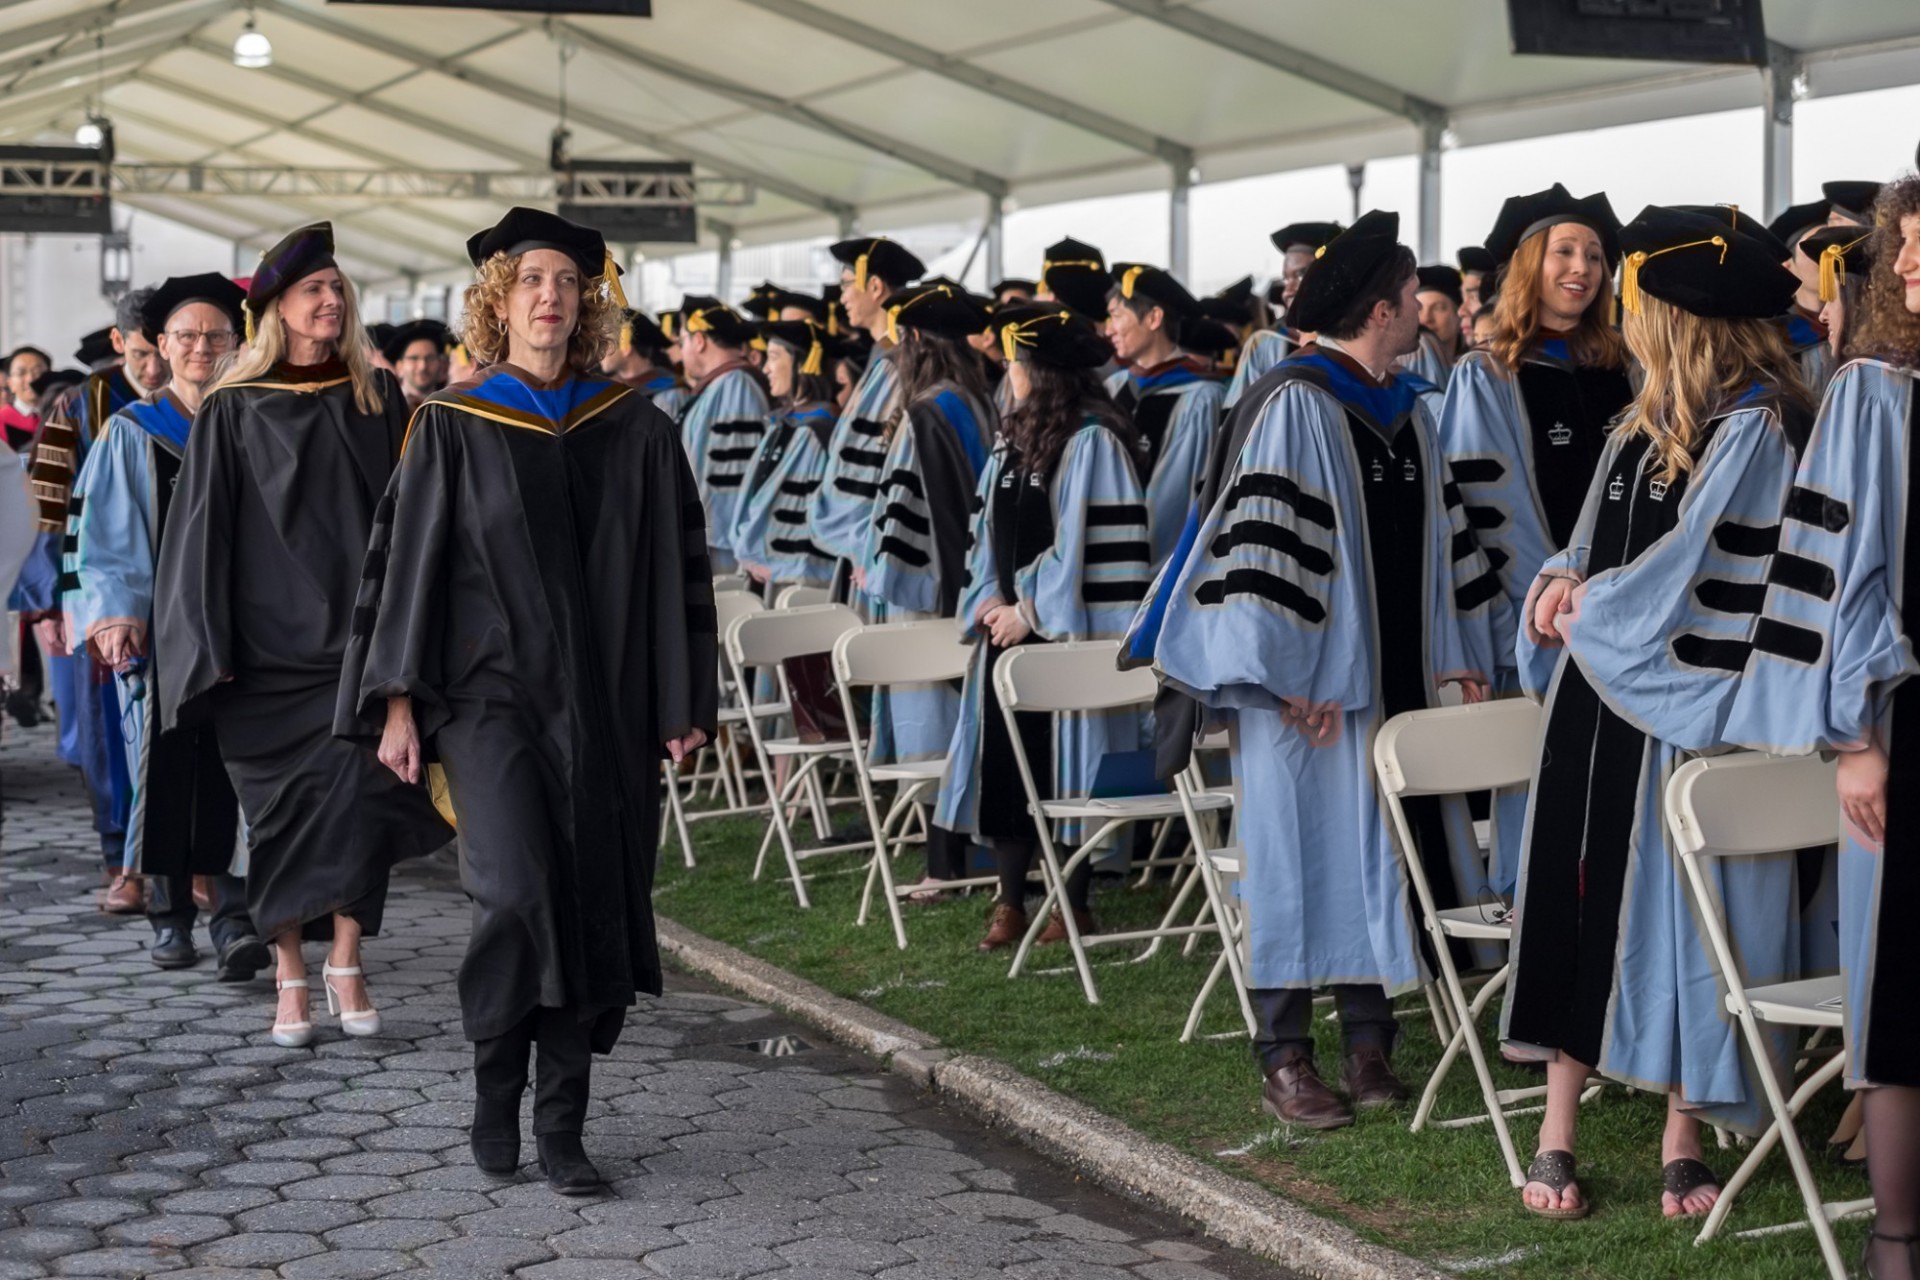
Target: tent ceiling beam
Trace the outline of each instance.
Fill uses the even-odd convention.
[[[1176,5],[1166,0],[1103,0],[1108,4],[1213,45],[1421,125],[1446,118],[1445,106],[1422,99],[1369,76],[1183,4]]]
[[[32,67],[64,60],[69,56],[66,51],[74,42],[98,32],[106,32],[120,22],[152,12],[177,6],[183,0],[117,0],[111,3],[5,31],[7,47],[21,48],[49,38],[61,37],[54,45],[22,56]],[[230,9],[235,5],[229,0],[217,8]],[[92,55],[91,41],[86,41],[86,56]],[[7,84],[4,89],[9,91],[15,86]]]
[[[552,27],[586,48],[627,64],[646,69],[765,114],[777,116],[818,132],[836,137],[916,167],[953,184],[1003,198],[1009,191],[1007,179],[965,164],[944,155],[812,108],[636,47],[565,21],[555,21]]]
[[[800,24],[1043,115],[1058,119],[1137,151],[1154,156],[1183,171],[1192,167],[1194,154],[1190,147],[1034,86],[1016,81],[803,0],[742,0],[747,3]]]
[[[115,28],[103,38],[103,53],[119,53],[188,34],[233,8],[232,0],[211,0],[149,21]],[[41,72],[40,80],[61,74],[91,77],[97,64],[95,49],[90,45],[82,51],[76,50],[54,59],[48,50],[37,50],[0,61],[0,82],[10,83],[29,72]]]
[[[385,39],[368,30],[284,0],[261,0],[257,8],[390,57],[400,59],[464,82],[492,94],[559,118],[559,102],[555,97],[429,51]],[[853,205],[774,174],[754,169],[698,148],[689,147],[667,135],[641,129],[617,117],[569,103],[567,114],[571,119],[594,130],[672,158],[701,165],[723,175],[749,180],[757,187],[829,214],[853,213]]]

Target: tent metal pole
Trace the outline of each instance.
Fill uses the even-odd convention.
[[[1421,149],[1419,154],[1417,254],[1422,263],[1432,263],[1441,260],[1440,239],[1440,218],[1442,182],[1442,142],[1446,127],[1445,117],[1429,116],[1421,122]]]
[[[729,224],[714,222],[709,224],[718,237],[718,249],[715,293],[721,302],[730,304],[729,296],[732,292],[734,228]]]
[[[1192,170],[1185,166],[1175,165],[1172,169],[1172,181],[1170,190],[1169,251],[1168,271],[1184,283],[1190,283],[1189,269],[1190,249],[1190,193],[1192,181]]]
[[[1770,41],[1768,63],[1761,71],[1765,102],[1763,152],[1763,203],[1765,218],[1770,221],[1791,205],[1793,192],[1793,133],[1795,94],[1794,85],[1803,68],[1794,49]]]
[[[1004,201],[1000,195],[989,195],[985,233],[986,237],[986,282],[989,287],[1004,277]]]

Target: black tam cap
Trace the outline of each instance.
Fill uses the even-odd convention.
[[[868,276],[876,276],[895,290],[920,279],[925,273],[925,264],[914,254],[897,243],[884,237],[862,237],[837,242],[830,247],[830,253],[838,261],[851,270],[856,287],[863,287]]]
[[[602,232],[570,221],[545,210],[516,206],[492,227],[471,235],[466,246],[470,260],[477,269],[497,254],[515,257],[538,248],[558,251],[573,259],[585,280],[603,280],[615,304],[625,309],[627,303],[619,282],[621,270],[608,251]]]
[[[1787,311],[1800,283],[1775,255],[1773,248],[1734,229],[1726,219],[1673,208],[1649,206],[1620,232],[1626,256],[1622,274],[1621,298],[1624,309],[1638,314],[1644,294],[1699,316],[1726,319],[1770,319]]]
[[[35,396],[43,398],[72,386],[78,386],[86,381],[87,373],[77,370],[67,369],[65,370],[49,370],[35,377],[30,384]]]
[[[1871,225],[1873,218],[1873,209],[1883,183],[1859,180],[1825,182],[1821,188],[1830,203],[1830,213],[1836,213],[1862,225]]]
[[[1038,288],[1096,323],[1102,321],[1106,313],[1106,297],[1112,286],[1103,253],[1096,247],[1069,237],[1056,242],[1045,250]]]
[[[992,317],[980,298],[947,277],[935,277],[892,293],[886,303],[890,337],[897,341],[900,329],[915,329],[944,336],[962,338],[983,332],[989,327]]]
[[[777,296],[782,290],[770,281],[765,281],[749,291],[740,308],[745,314],[758,319],[764,319],[777,313]]]
[[[1620,255],[1619,222],[1605,194],[1599,192],[1583,198],[1574,198],[1563,185],[1556,183],[1549,189],[1528,195],[1511,197],[1505,203],[1485,246],[1498,265],[1506,263],[1525,239],[1563,223],[1578,223],[1588,226],[1598,234],[1609,266],[1618,262]]]
[[[1464,299],[1462,272],[1452,267],[1443,264],[1417,267],[1418,292],[1436,292],[1445,295],[1457,306],[1461,305]]]
[[[663,330],[662,326],[641,312],[630,309],[624,312],[620,334],[619,348],[622,354],[635,349],[650,352],[664,352],[672,341]]]
[[[1465,246],[1458,250],[1456,256],[1460,272],[1488,276],[1498,268],[1498,262],[1484,246]]]
[[[1290,224],[1272,233],[1270,239],[1275,248],[1284,253],[1297,250],[1317,251],[1343,233],[1343,227],[1336,222],[1309,221]]]
[[[1113,349],[1098,327],[1066,306],[1041,301],[1004,306],[991,319],[1003,353],[1009,363],[1020,359],[1062,368],[1096,369],[1112,361]]]
[[[383,356],[390,362],[398,362],[413,343],[423,340],[431,341],[434,345],[436,353],[444,353],[454,345],[455,339],[450,329],[442,322],[432,319],[418,319],[404,324],[393,326],[380,347]]]
[[[656,318],[659,329],[670,345],[680,339],[679,325],[681,316],[679,309],[663,309],[656,313]]]
[[[1123,298],[1131,302],[1144,300],[1163,309],[1170,322],[1201,314],[1198,302],[1179,280],[1162,268],[1138,263],[1115,263],[1111,269],[1112,288],[1117,290]]]
[[[678,315],[679,327],[683,335],[703,333],[723,346],[737,348],[745,346],[755,338],[759,329],[753,322],[736,312],[719,300],[710,296],[688,295],[683,300]]]
[[[988,290],[996,301],[1002,300],[1007,293],[1023,294],[1026,298],[1031,299],[1038,289],[1037,281],[1014,277],[1008,277],[993,283]]]
[[[787,309],[798,309],[804,311],[809,319],[819,324],[825,324],[828,317],[828,303],[825,298],[776,286],[771,296],[772,308],[769,318],[777,318],[780,312]]]
[[[170,277],[154,290],[142,311],[142,330],[149,341],[157,341],[169,318],[183,306],[197,302],[210,303],[225,313],[236,331],[244,327],[243,308],[247,295],[241,287],[226,277],[217,273],[204,273],[190,276]]]
[[[1719,220],[1778,254],[1777,260],[1783,263],[1791,256],[1792,250],[1764,224],[1731,204],[1701,205],[1682,204],[1671,207],[1682,212],[1700,215]]]
[[[258,320],[267,305],[299,281],[319,271],[335,267],[333,230],[330,222],[319,222],[302,227],[290,233],[263,254],[248,283],[245,297],[249,337],[251,341],[252,324]]]
[[[1173,324],[1172,335],[1176,346],[1185,351],[1210,356],[1220,356],[1237,350],[1240,344],[1239,334],[1228,324],[1199,312],[1179,319]]]
[[[1306,268],[1288,316],[1290,326],[1311,333],[1337,321],[1348,304],[1399,251],[1399,214],[1376,210],[1364,215],[1349,229],[1316,251],[1315,260]]]
[[[117,354],[112,344],[112,325],[89,333],[83,336],[73,358],[91,367],[113,360]]]
[[[769,343],[784,346],[794,354],[802,375],[818,375],[824,372],[828,337],[821,326],[810,320],[772,321],[762,325],[762,335]]]
[[[1768,228],[1776,238],[1791,249],[1803,235],[1812,230],[1825,225],[1832,206],[1832,200],[1823,198],[1808,203],[1791,206],[1769,223]]]
[[[1869,252],[1872,233],[1870,228],[1848,225],[1825,227],[1807,233],[1796,246],[1797,252],[1817,264],[1819,296],[1824,303],[1837,298],[1848,274],[1865,274],[1871,261]]]
[[[364,330],[371,345],[384,356],[385,348],[398,326],[387,322],[375,322],[364,325]]]

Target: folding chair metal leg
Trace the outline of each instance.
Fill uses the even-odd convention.
[[[1179,916],[1199,879],[1200,874],[1198,866],[1188,868],[1186,875],[1181,880],[1173,900],[1162,917],[1157,928],[1161,930],[1171,929]],[[1158,952],[1166,936],[1159,936],[1152,939],[1141,954],[1133,958],[1133,962],[1137,963],[1151,958]],[[1166,827],[1171,827],[1171,822],[1163,825],[1163,834]],[[1195,923],[1205,923],[1197,917]]]
[[[696,866],[692,840],[678,783],[675,764],[670,760],[663,763],[663,778],[669,812],[683,852],[684,864],[689,870]],[[665,841],[664,823],[662,845]]]
[[[884,820],[879,812],[871,781],[864,766],[857,764],[854,770],[859,798],[866,814],[872,840],[873,852],[868,871],[866,890],[856,923],[863,926],[867,921],[876,877],[884,895],[898,950],[905,950],[908,944],[903,918],[892,872],[889,835],[901,807],[901,799],[897,800]],[[902,796],[911,794],[911,788],[906,788]]]
[[[1033,918],[1016,954],[1009,972],[1010,979],[1018,976],[1049,917],[1049,908],[1058,905],[1074,962],[1087,1002],[1098,1005],[1099,998],[1081,936],[1066,896],[1067,877],[1092,854],[1112,824],[1075,851],[1064,865],[1059,863],[1046,818],[1038,821],[1040,836],[1040,852],[1046,887],[1040,909]]]

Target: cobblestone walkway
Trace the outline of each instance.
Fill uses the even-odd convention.
[[[988,1275],[1043,1280],[1281,1280],[1277,1269],[1188,1233],[1179,1223],[1100,1192],[918,1095],[911,1086],[765,1010],[674,974],[666,997],[635,1010],[614,1056],[597,1060],[586,1145],[612,1184],[607,1195],[584,1201],[556,1196],[534,1177],[505,1185],[477,1172],[467,1151],[470,1049],[460,1036],[453,980],[469,926],[450,860],[411,863],[394,885],[384,936],[367,944],[370,983],[387,1028],[380,1038],[349,1041],[314,1001],[322,1038],[308,1050],[269,1045],[270,983],[218,984],[209,958],[190,971],[162,972],[148,963],[146,921],[96,913],[97,858],[76,776],[53,758],[49,733],[6,726],[0,760],[7,800],[0,872],[0,1277],[168,1275],[173,1280],[519,1276],[527,1280],[735,1280],[776,1273],[787,1280],[970,1280]],[[793,1036],[774,1057],[753,1046]]]

